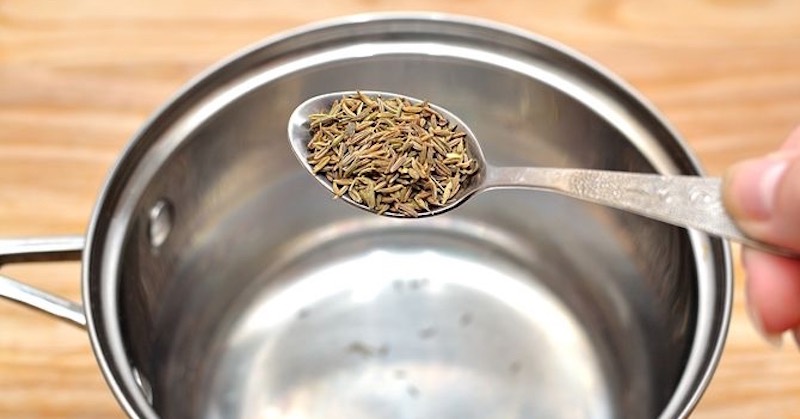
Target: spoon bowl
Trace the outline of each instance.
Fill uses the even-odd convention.
[[[332,184],[322,175],[314,174],[312,165],[308,162],[309,152],[307,147],[310,137],[309,116],[330,109],[334,102],[344,96],[356,93],[352,91],[342,91],[319,95],[306,100],[295,109],[289,118],[288,131],[290,144],[295,155],[306,170],[313,175],[326,188],[333,193]],[[469,182],[446,205],[432,207],[429,211],[419,212],[418,217],[428,217],[442,214],[455,208],[463,203],[471,196],[485,187],[484,183],[488,172],[487,162],[479,143],[467,124],[447,109],[429,102],[428,106],[441,114],[453,125],[466,134],[465,139],[466,147],[473,158],[479,162],[478,172],[471,176]],[[413,103],[421,103],[423,100],[400,94],[378,91],[362,91],[363,94],[374,97],[380,96],[384,99],[406,98]],[[366,211],[373,212],[367,205],[355,201],[346,194],[339,198],[356,207]],[[408,218],[408,216],[398,212],[388,211],[380,214],[387,217]]]
[[[725,208],[721,194],[721,179],[716,177],[653,174],[584,169],[529,167],[499,167],[491,165],[484,155],[479,142],[467,124],[451,111],[429,102],[429,106],[466,134],[464,138],[467,150],[478,163],[478,170],[461,190],[445,204],[418,213],[416,217],[428,217],[442,214],[455,209],[477,193],[499,188],[526,188],[553,192],[590,202],[630,212],[678,226],[695,229],[772,253],[795,258],[800,257],[796,252],[751,238],[739,229]],[[315,174],[308,160],[310,135],[309,116],[330,109],[334,101],[344,96],[360,93],[373,97],[406,99],[413,103],[424,103],[421,99],[395,93],[379,91],[339,91],[311,97],[296,107],[289,119],[288,136],[293,152],[305,169],[330,191],[334,192],[333,185],[322,175]],[[360,209],[375,213],[367,204],[357,202],[344,193],[340,199]],[[406,214],[388,211],[380,215],[407,218]]]

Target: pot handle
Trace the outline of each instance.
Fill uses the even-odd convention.
[[[65,236],[57,237],[6,239],[0,240],[0,270],[5,264],[28,262],[47,262],[80,260],[85,241],[83,236]],[[68,321],[72,324],[82,328],[86,328],[86,318],[82,305],[56,296],[39,289],[24,284],[4,275],[0,275],[0,297],[4,297],[12,301],[40,310],[57,318]]]

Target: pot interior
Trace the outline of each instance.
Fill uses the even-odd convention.
[[[688,394],[675,395],[693,349],[703,304],[720,305],[721,296],[710,293],[726,286],[724,273],[703,261],[687,231],[634,215],[543,192],[524,190],[497,190],[480,194],[450,213],[421,221],[379,218],[335,200],[298,165],[286,139],[286,124],[293,107],[314,94],[355,88],[394,91],[428,99],[452,110],[471,125],[492,164],[591,168],[648,172],[668,170],[693,174],[696,170],[676,139],[645,108],[587,65],[537,41],[492,29],[435,21],[365,22],[310,31],[255,49],[203,81],[159,117],[137,140],[145,148],[118,202],[130,203],[117,279],[120,336],[129,361],[152,407],[136,407],[165,418],[479,418],[635,418],[660,416],[678,396],[678,410],[690,404]],[[697,280],[705,274],[710,285],[703,296]],[[613,104],[627,120],[615,118],[604,104]],[[631,123],[648,135],[631,139]],[[576,95],[569,82],[595,95]],[[705,250],[718,256],[720,249],[718,243]],[[153,176],[139,176],[146,166]]]

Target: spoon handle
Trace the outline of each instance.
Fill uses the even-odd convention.
[[[748,246],[773,253],[796,258],[800,256],[795,252],[759,241],[745,235],[735,224],[725,209],[721,195],[721,179],[712,177],[665,175],[582,169],[565,169],[522,167],[507,167],[503,168],[491,168],[487,171],[486,188],[507,187],[527,187],[552,191],[583,200],[617,208],[675,225],[699,230],[744,244]]]

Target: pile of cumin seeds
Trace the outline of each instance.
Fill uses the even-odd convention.
[[[307,159],[315,175],[324,176],[332,186],[335,198],[346,195],[352,200],[379,214],[390,214],[407,217],[414,217],[448,204],[479,170],[479,164],[472,156],[465,141],[466,133],[454,126],[426,102],[412,103],[406,98],[383,98],[358,92],[336,100],[326,112],[309,115],[310,136]]]

